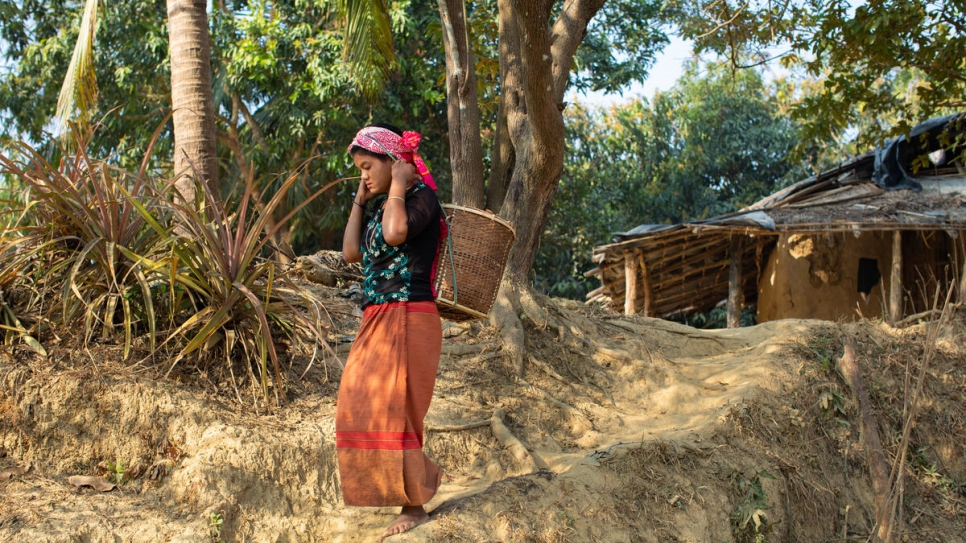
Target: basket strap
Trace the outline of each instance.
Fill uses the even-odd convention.
[[[457,276],[455,266],[455,257],[452,242],[452,228],[450,220],[441,203],[440,204],[440,209],[447,226],[447,242],[449,254],[449,259],[452,276],[453,294],[453,299],[451,307],[456,307],[458,300]]]

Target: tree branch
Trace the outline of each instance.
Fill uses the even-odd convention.
[[[860,368],[857,359],[858,346],[854,338],[850,337],[845,340],[843,357],[836,364],[843,375],[851,390],[859,411],[860,431],[862,442],[865,447],[873,486],[877,525],[876,537],[880,541],[890,541],[892,517],[889,513],[890,483],[889,468],[882,446],[878,431],[878,427],[868,395],[865,390]]]
[[[747,3],[737,10],[731,18],[724,22],[720,23],[710,30],[696,37],[695,40],[699,40],[711,35],[725,27],[729,27],[748,6]]]
[[[562,101],[569,82],[569,74],[576,51],[585,36],[587,27],[590,21],[602,7],[606,0],[574,0],[564,5],[564,9],[553,26],[551,33],[551,54],[553,62],[554,97],[557,102]]]
[[[269,147],[264,138],[264,136],[260,127],[251,114],[242,100],[237,95],[233,93],[232,96],[233,105],[238,108],[252,132],[253,137],[261,149],[266,153],[269,151]]]

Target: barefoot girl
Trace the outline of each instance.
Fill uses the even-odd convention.
[[[423,452],[423,421],[433,394],[442,341],[441,322],[434,302],[433,275],[445,229],[432,177],[417,151],[420,135],[414,132],[402,132],[390,125],[380,124],[362,128],[349,146],[349,152],[362,175],[344,234],[343,257],[348,262],[364,262],[364,315],[341,380],[337,402],[336,436],[341,483],[344,503],[356,506],[402,506],[401,514],[384,533],[383,537],[407,531],[429,519],[423,506],[436,494],[441,478],[440,470]]]

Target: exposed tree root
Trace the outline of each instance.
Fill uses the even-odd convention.
[[[490,312],[490,322],[497,331],[501,339],[503,351],[510,359],[511,365],[515,370],[518,377],[523,375],[525,368],[525,336],[523,326],[519,316],[521,311],[519,287],[509,280],[504,280],[494,304]]]
[[[505,409],[496,408],[490,419],[474,421],[458,425],[428,426],[424,429],[428,432],[449,432],[470,430],[486,426],[490,426],[492,434],[504,448],[508,449],[515,459],[525,467],[524,472],[534,472],[548,469],[546,462],[536,455],[530,452],[523,444],[506,426],[504,422],[506,415]]]
[[[526,471],[531,472],[541,470],[548,470],[548,465],[539,456],[532,454],[506,426],[504,422],[506,414],[502,408],[496,408],[490,420],[492,432],[494,436],[504,447],[508,449],[517,461],[527,467]]]
[[[878,425],[873,413],[868,395],[865,389],[856,355],[858,348],[855,338],[850,337],[845,340],[843,357],[838,361],[838,367],[852,391],[853,397],[858,406],[860,417],[861,438],[866,449],[873,486],[877,523],[876,540],[888,543],[892,541],[891,532],[892,517],[890,503],[889,465],[884,454],[878,430]]]
[[[535,366],[554,379],[560,382],[569,388],[573,388],[573,384],[560,375],[551,367],[546,363],[539,360],[531,356],[528,356],[529,363]]]

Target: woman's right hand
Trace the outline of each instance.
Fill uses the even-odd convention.
[[[373,196],[366,185],[364,181],[360,179],[360,183],[355,196],[355,201],[361,204],[365,205]]]

